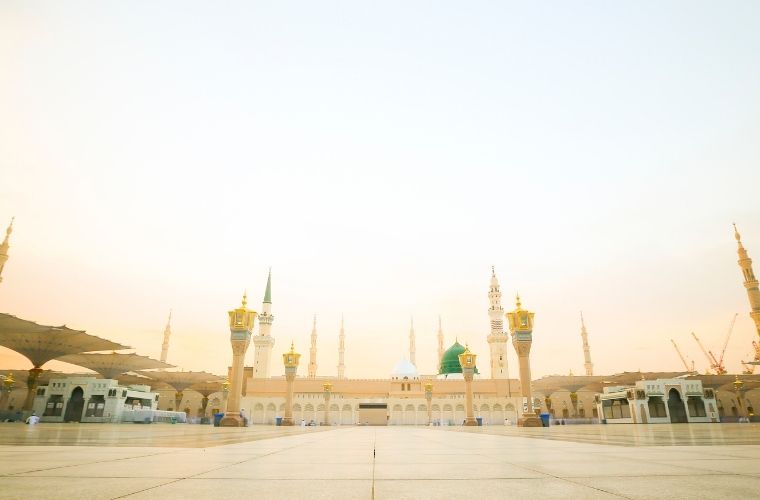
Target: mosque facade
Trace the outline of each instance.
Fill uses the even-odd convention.
[[[372,423],[362,415],[362,408],[386,408],[385,425],[459,425],[465,420],[465,382],[458,356],[466,350],[457,340],[443,352],[444,339],[439,320],[439,362],[436,373],[429,375],[421,374],[416,364],[416,346],[413,320],[409,332],[409,356],[403,358],[390,370],[387,379],[346,379],[344,362],[345,336],[342,320],[339,341],[338,376],[319,376],[317,356],[318,339],[315,316],[310,339],[310,345],[305,377],[298,377],[294,380],[293,419],[295,423],[341,425],[366,424]],[[485,425],[502,425],[507,422],[516,423],[524,410],[519,380],[509,378],[507,359],[508,336],[503,330],[504,311],[502,307],[498,281],[493,270],[488,294],[490,306],[488,312],[491,323],[491,331],[488,337],[491,359],[489,376],[480,373],[477,367],[472,385],[474,414]],[[245,370],[244,391],[240,406],[248,411],[251,422],[255,424],[275,424],[278,417],[283,417],[286,407],[287,383],[285,376],[271,377],[258,367],[271,365],[271,349],[258,349],[259,345],[274,345],[271,333],[271,273],[267,285],[263,309],[269,316],[268,322],[252,340],[256,348],[254,366]]]

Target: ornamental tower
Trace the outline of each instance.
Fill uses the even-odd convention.
[[[416,368],[416,353],[415,336],[413,323],[413,319],[412,317],[411,322],[409,338],[410,348],[410,361]]]
[[[338,356],[339,362],[337,369],[338,379],[345,379],[345,367],[344,362],[345,344],[344,321],[343,315],[341,318],[341,324],[339,336]]]
[[[275,344],[275,340],[270,333],[274,317],[271,313],[272,302],[271,301],[271,268],[270,268],[267,281],[264,298],[262,305],[262,313],[258,316],[260,328],[259,335],[253,336],[254,351],[253,378],[269,378],[270,374],[270,366],[272,351]]]
[[[472,382],[475,371],[477,356],[469,351],[469,348],[466,346],[464,351],[458,355],[458,360],[460,364],[465,382],[465,404],[466,416],[463,426],[477,426],[478,423],[474,416],[473,405],[473,401]]]
[[[317,342],[316,319],[316,313],[313,319],[313,327],[311,335],[310,358],[308,368],[308,378],[316,378],[317,364]]]
[[[166,326],[164,332],[161,352],[160,359],[161,362],[166,363],[167,355],[168,355],[169,341],[171,333],[171,321],[172,311],[170,310]]]
[[[591,360],[590,351],[590,347],[588,341],[588,336],[582,312],[581,313],[581,321],[582,325],[581,334],[583,344],[584,358],[584,364],[586,376],[593,376],[593,365]]]
[[[437,338],[438,342],[438,366],[440,370],[442,358],[445,351],[444,346],[444,337],[442,329],[441,317],[439,314],[439,326]]]
[[[283,363],[285,367],[285,375],[287,383],[286,401],[285,408],[285,415],[280,425],[287,426],[292,426],[294,425],[292,413],[294,389],[294,383],[301,355],[295,352],[293,343],[291,343],[291,347],[289,352],[283,354]]]
[[[526,408],[522,415],[518,420],[518,426],[529,427],[541,427],[541,422],[534,411],[531,384],[530,353],[532,342],[532,336],[534,313],[522,308],[519,295],[516,296],[516,307],[513,311],[506,313],[509,323],[509,327],[512,334],[512,342],[518,356],[521,390]]]
[[[508,348],[508,336],[503,329],[503,323],[504,311],[501,305],[501,296],[499,284],[492,265],[492,274],[488,296],[490,304],[488,311],[490,322],[490,333],[487,338],[490,350],[491,374],[491,379],[509,379],[507,354]]]
[[[752,266],[752,261],[742,244],[740,235],[734,223],[735,235],[738,245],[738,254],[739,258],[738,263],[742,271],[744,282],[744,287],[746,288],[751,310],[750,315],[755,324],[757,334],[760,338],[760,292],[758,281],[754,274]],[[760,339],[756,342],[753,342],[754,350],[754,361],[760,361]]]
[[[8,259],[9,239],[13,229],[13,223],[15,218],[12,218],[10,223],[6,231],[6,235],[1,245],[0,243],[0,282],[2,282],[2,273],[4,266]]]
[[[244,426],[244,421],[240,414],[240,406],[245,352],[250,344],[251,336],[257,314],[256,312],[247,308],[247,297],[244,293],[241,306],[229,312],[230,339],[233,353],[231,376],[231,385],[224,416],[219,423],[224,427],[237,427]]]

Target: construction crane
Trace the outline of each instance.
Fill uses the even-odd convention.
[[[686,371],[690,373],[694,372],[694,363],[692,360],[691,368],[682,354],[680,350],[677,345],[673,339],[671,339],[671,341],[680,359],[684,366]]]
[[[714,370],[715,374],[721,375],[727,373],[723,360],[727,345],[732,333],[738,313],[736,313],[732,319],[719,358],[718,358],[710,351],[706,350],[699,339],[693,331],[691,334],[699,346],[706,358],[711,369]]]
[[[755,362],[760,361],[760,344],[755,341],[751,341],[754,349],[754,357],[753,359]],[[756,366],[757,365],[746,363],[742,361],[745,367],[742,374],[749,375],[753,374]]]
[[[717,374],[725,374],[726,372],[725,366],[723,362],[725,352],[735,324],[738,314],[736,312],[731,321],[722,349],[720,353],[720,357],[716,360],[716,358],[711,351],[708,351],[710,355],[715,363],[714,367]]]
[[[706,374],[710,374],[710,369],[716,370],[716,374],[722,374],[718,373],[716,368],[717,362],[708,352],[704,347],[699,339],[694,332],[691,332],[692,337],[694,338],[706,358],[707,358],[709,367]]]

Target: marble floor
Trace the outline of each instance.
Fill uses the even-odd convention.
[[[85,499],[250,498],[282,499],[319,498],[339,499],[562,498],[760,498],[760,424],[716,424],[637,426],[567,426],[544,429],[522,429],[514,427],[453,428],[389,427],[284,428],[259,426],[243,429],[225,429],[187,425],[42,424],[35,426],[0,423],[0,499],[72,498]]]

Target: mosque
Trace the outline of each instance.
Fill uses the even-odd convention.
[[[459,357],[467,348],[456,341],[444,351],[444,337],[439,317],[438,346],[438,373],[431,375],[421,374],[416,364],[416,343],[413,323],[409,335],[409,356],[399,360],[384,379],[352,379],[345,376],[345,329],[342,321],[339,335],[337,376],[320,376],[317,371],[317,341],[316,318],[313,324],[306,377],[295,378],[292,406],[294,422],[340,425],[362,424],[397,425],[460,425],[466,418],[465,383]],[[485,424],[516,423],[523,412],[523,399],[519,380],[509,378],[507,359],[508,336],[504,331],[504,310],[501,305],[501,291],[493,269],[489,291],[491,330],[488,339],[490,350],[490,377],[485,377],[475,366],[472,386],[474,415]],[[271,331],[274,318],[272,314],[272,285],[270,272],[259,319],[259,334],[251,336],[254,347],[253,366],[245,368],[241,404],[255,424],[273,424],[286,413],[287,377],[270,377],[274,340]],[[386,417],[377,419],[377,409]]]

